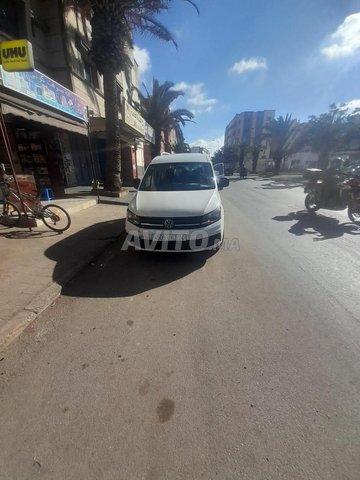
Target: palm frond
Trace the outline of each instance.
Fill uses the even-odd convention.
[[[185,0],[186,2],[190,4],[194,7],[198,14],[199,15],[200,15],[200,11],[198,7],[194,1],[190,0]]]
[[[150,16],[140,15],[138,21],[134,22],[133,26],[137,30],[142,34],[148,33],[156,38],[157,38],[166,42],[172,42],[176,48],[179,48],[171,32],[160,22]]]

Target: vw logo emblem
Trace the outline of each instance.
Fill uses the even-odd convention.
[[[164,227],[167,229],[172,229],[174,225],[174,221],[171,219],[166,219],[164,222]]]

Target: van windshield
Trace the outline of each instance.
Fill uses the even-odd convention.
[[[183,163],[178,162],[174,163],[162,163],[150,165],[147,170],[141,183],[139,190],[144,191],[183,191],[196,190],[215,189],[215,184],[214,175],[210,164],[205,162],[185,162]]]

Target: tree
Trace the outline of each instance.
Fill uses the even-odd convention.
[[[189,144],[185,142],[185,139],[183,134],[182,129],[180,124],[177,124],[174,128],[177,140],[177,141],[174,147],[174,153],[187,153],[191,152],[191,148]]]
[[[163,132],[166,138],[172,129],[177,129],[180,125],[185,126],[186,122],[191,121],[194,117],[193,113],[186,109],[177,109],[172,111],[170,108],[171,104],[180,96],[185,94],[180,90],[174,90],[174,83],[166,80],[162,85],[154,77],[151,93],[147,92],[147,96],[142,98],[141,105],[142,114],[147,122],[154,128],[155,134],[155,144],[152,145],[152,156],[154,157],[161,154],[161,141]]]
[[[332,104],[329,109],[329,112],[315,116],[310,116],[309,121],[305,124],[302,135],[300,136],[298,144],[301,146],[307,145],[311,146],[313,151],[319,154],[318,166],[325,169],[328,165],[330,152],[334,152],[338,149],[344,148],[359,137],[360,131],[359,120],[360,116],[356,110],[352,115],[348,115],[344,104],[339,106]]]
[[[239,166],[241,169],[244,165],[245,159],[247,154],[251,152],[251,147],[249,144],[242,142],[240,143],[235,145],[235,148],[238,156],[239,162]]]
[[[191,152],[191,148],[188,143],[182,142],[178,142],[174,147],[174,153],[187,153]]]
[[[259,142],[258,144],[257,142],[252,146],[250,147],[250,151],[252,159],[252,173],[256,173],[257,166],[260,153],[264,150],[264,145],[263,145]]]
[[[286,117],[280,116],[276,119],[274,119],[265,126],[263,136],[262,134],[262,139],[270,141],[271,149],[271,154],[274,161],[274,169],[275,173],[278,173],[283,161],[290,152],[291,146],[291,138],[294,133],[294,129],[298,123],[295,119],[292,119],[292,114],[286,114]]]
[[[237,168],[237,166],[241,168],[244,163],[246,155],[250,152],[250,146],[244,143],[235,144],[221,147],[221,148],[214,152],[211,160],[213,164],[223,163],[229,167],[227,168],[233,169]]]
[[[83,13],[90,19],[92,31],[91,50],[91,56],[98,71],[103,75],[104,89],[106,141],[106,166],[104,186],[107,191],[119,191],[121,187],[120,172],[120,166],[121,154],[118,116],[117,89],[116,76],[129,67],[129,49],[133,47],[132,36],[133,30],[150,35],[167,42],[173,42],[177,46],[173,36],[165,26],[157,20],[157,15],[169,9],[173,0],[65,0],[67,4],[82,9]],[[199,13],[198,7],[192,0],[183,0],[194,6]]]
[[[211,159],[211,160],[214,165],[220,163],[225,163],[225,156],[224,151],[226,147],[225,148],[224,146],[219,149],[215,151]]]

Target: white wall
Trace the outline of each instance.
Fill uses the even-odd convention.
[[[285,168],[291,170],[303,170],[307,168],[317,167],[316,166],[318,159],[318,154],[313,152],[309,148],[303,151],[294,153],[288,157],[285,163]]]

